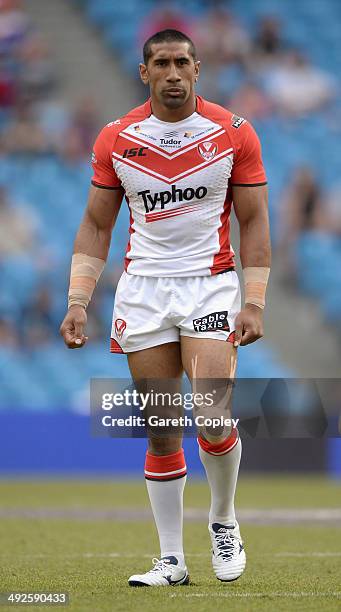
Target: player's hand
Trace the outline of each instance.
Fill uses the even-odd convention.
[[[85,328],[87,321],[87,315],[85,310],[82,306],[74,305],[69,308],[69,309],[60,327],[60,332],[67,347],[71,349],[80,348],[85,344],[88,339],[84,334]]]
[[[257,306],[252,304],[246,304],[243,310],[238,315],[235,322],[235,335],[234,346],[236,347],[240,345],[243,346],[254,342],[264,336],[263,323],[263,310]]]

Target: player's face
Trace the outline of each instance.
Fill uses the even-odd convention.
[[[140,64],[140,72],[143,83],[149,85],[152,99],[156,100],[168,109],[176,109],[182,107],[194,93],[194,85],[198,77],[199,71],[199,62],[194,60],[189,51],[189,47],[188,43],[166,42],[152,45],[152,55],[147,65]]]

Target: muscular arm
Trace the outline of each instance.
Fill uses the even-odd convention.
[[[74,245],[74,254],[82,253],[97,260],[89,260],[100,262],[100,260],[106,261],[110,247],[112,231],[120,208],[124,193],[122,189],[103,189],[91,185],[86,211],[77,233]],[[61,325],[60,331],[68,348],[80,348],[86,343],[87,338],[84,334],[87,318],[86,312],[84,307],[76,303],[70,307]],[[95,287],[95,282],[90,277],[90,283],[93,282]]]
[[[85,211],[84,216],[77,233],[74,245],[74,253],[83,253],[106,261],[110,247],[112,231],[120,208],[124,193],[122,189],[102,189],[91,185],[87,207]]]
[[[270,267],[271,263],[271,251],[268,212],[268,196],[267,185],[263,186],[253,187],[237,186],[233,187],[233,200],[235,212],[238,220],[240,231],[240,256],[243,269],[250,266],[261,267]]]
[[[233,191],[233,199],[235,212],[238,220],[240,231],[240,256],[243,269],[250,267],[270,268],[271,262],[271,252],[268,210],[268,197],[267,186],[248,187],[244,186],[234,186]],[[263,336],[263,311],[257,306],[247,303],[236,319],[236,333],[235,346],[252,343]]]

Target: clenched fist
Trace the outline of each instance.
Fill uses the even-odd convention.
[[[60,332],[67,347],[71,349],[80,348],[85,344],[88,339],[84,334],[85,328],[87,321],[87,315],[85,310],[82,306],[72,305],[68,311],[60,327]]]
[[[263,323],[263,310],[257,306],[252,304],[246,304],[243,310],[238,315],[235,322],[235,335],[234,346],[236,347],[240,345],[243,346],[254,342],[264,336]]]

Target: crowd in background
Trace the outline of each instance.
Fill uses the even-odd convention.
[[[25,11],[25,3],[21,0],[0,0],[0,160],[51,156],[66,166],[88,163],[94,140],[100,127],[97,110],[92,98],[81,99],[73,108],[68,107],[60,98],[58,71],[49,49],[48,43],[40,32],[35,29]],[[8,306],[3,282],[0,299],[0,346],[28,348],[46,344],[57,337],[62,309],[54,314],[53,299],[53,290],[43,277],[35,292],[27,297],[16,313]],[[50,255],[38,247],[46,230],[38,213],[29,201],[20,201],[13,196],[9,185],[4,182],[0,187],[0,275],[8,262],[16,262],[19,267],[24,260],[36,261],[39,267],[42,259]],[[100,313],[101,292],[106,291],[112,294],[114,283],[109,272],[103,280],[89,317],[89,328],[93,338],[104,337],[103,318]]]
[[[95,105],[91,98],[79,101],[75,108],[70,108],[59,100],[58,84],[58,72],[47,42],[41,33],[34,28],[24,9],[26,4],[21,0],[0,0],[0,154],[11,154],[43,155],[53,153],[65,158],[69,161],[81,159],[88,155],[99,126]]]
[[[338,85],[334,76],[314,65],[306,52],[287,43],[283,25],[278,17],[270,14],[259,19],[251,33],[225,2],[211,1],[205,14],[196,19],[176,10],[171,2],[159,2],[140,25],[136,47],[140,49],[144,40],[155,31],[171,27],[187,32],[195,41],[202,64],[197,92],[257,124],[275,115],[293,120],[323,111],[328,121],[333,122],[337,113],[335,104],[339,97]],[[91,97],[82,100],[72,109],[60,100],[60,85],[57,67],[41,32],[36,31],[25,12],[25,4],[20,0],[0,0],[0,160],[38,157],[52,157],[67,168],[84,167],[88,162],[93,142],[99,129],[96,105]],[[294,246],[298,236],[307,229],[341,237],[340,188],[336,185],[330,190],[321,188],[318,175],[309,165],[297,167],[296,173],[288,177],[282,197],[277,245],[285,266],[287,281],[293,282],[298,277]],[[0,346],[22,348],[42,345],[57,337],[59,324],[66,304],[55,308],[54,289],[43,279],[14,314],[5,297],[0,297]],[[29,201],[20,201],[14,197],[10,186],[0,179],[0,276],[9,262],[27,260],[42,262],[49,255],[39,246],[46,229],[37,211]],[[105,274],[89,312],[89,333],[93,339],[106,337],[108,330],[103,328],[102,308],[107,299],[112,303],[114,288],[121,270],[119,266]]]
[[[253,121],[267,117],[276,112],[288,117],[304,115],[326,107],[335,98],[337,90],[336,79],[329,73],[312,65],[306,54],[299,49],[286,43],[280,18],[272,15],[261,17],[255,25],[255,31],[250,33],[228,7],[228,3],[220,1],[208,2],[209,7],[206,13],[199,18],[186,16],[169,1],[158,3],[155,9],[147,16],[139,35],[140,47],[145,39],[154,32],[169,27],[183,31],[195,41],[201,63],[201,72],[198,90],[202,95]]]

